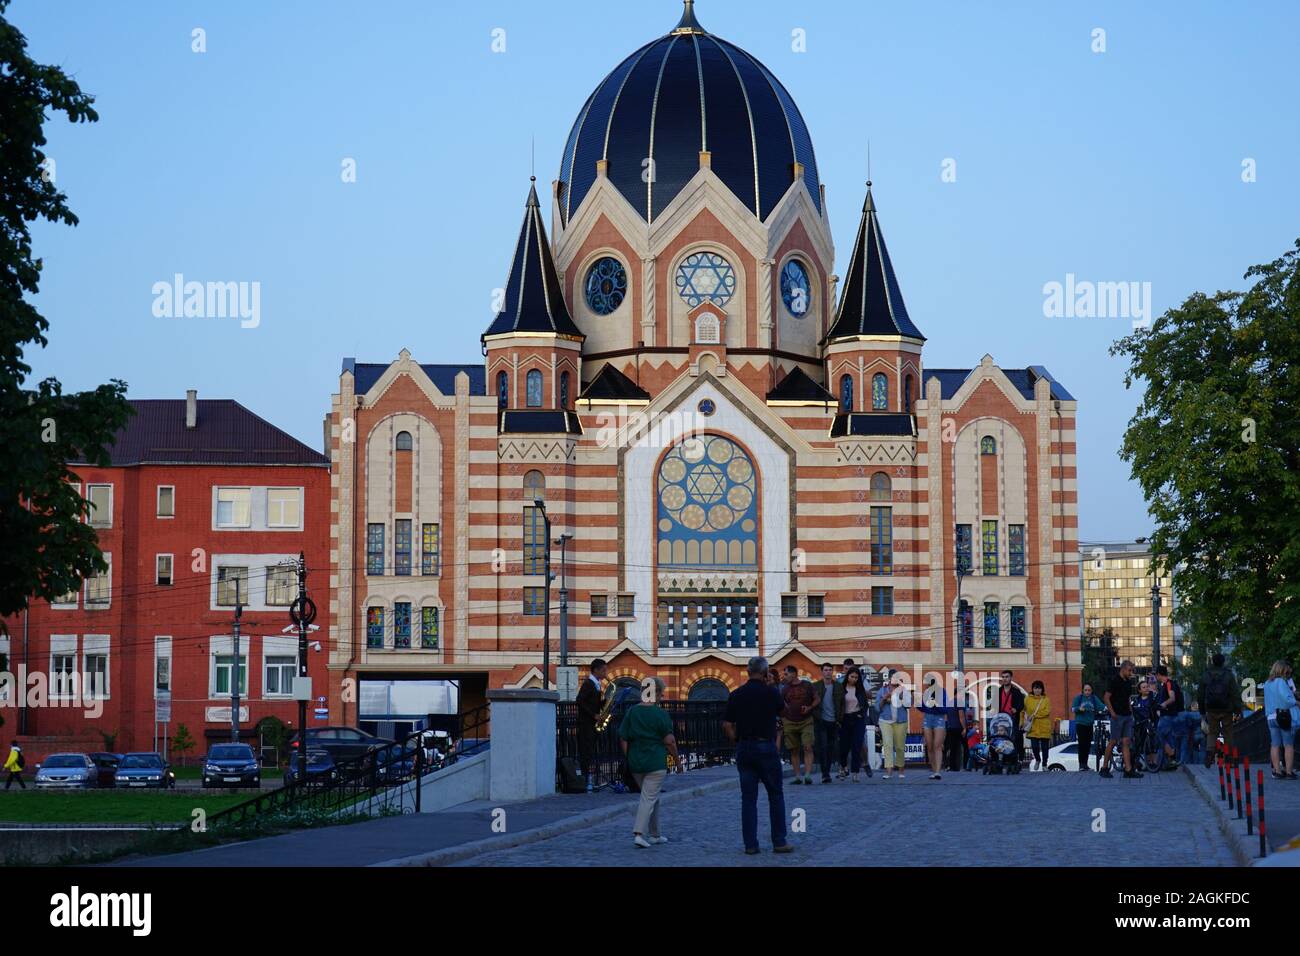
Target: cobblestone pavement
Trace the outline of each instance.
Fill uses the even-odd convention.
[[[803,810],[807,832],[790,834],[796,852],[778,856],[770,853],[766,798],[759,789],[759,835],[763,853],[746,857],[741,842],[738,788],[725,789],[668,805],[661,810],[663,832],[671,842],[648,849],[634,848],[630,839],[636,796],[628,796],[627,816],[542,841],[484,855],[459,865],[497,866],[624,865],[688,866],[873,865],[884,859],[910,866],[961,865],[1232,866],[1236,863],[1210,807],[1183,773],[1164,773],[1137,780],[1100,779],[1093,773],[1024,773],[1018,776],[988,776],[972,773],[945,774],[941,781],[930,781],[922,771],[914,771],[904,781],[875,778],[809,786],[785,786],[787,815]],[[1104,822],[1104,832],[1094,832],[1094,821]]]

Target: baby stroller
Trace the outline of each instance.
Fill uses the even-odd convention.
[[[987,746],[987,757],[983,769],[985,774],[999,774],[1003,773],[1018,774],[1021,768],[1016,756],[1014,740],[1014,723],[1010,714],[1000,713],[990,717]]]

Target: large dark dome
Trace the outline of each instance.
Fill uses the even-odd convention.
[[[584,105],[567,140],[560,171],[562,215],[566,223],[595,183],[598,160],[607,159],[609,180],[647,220],[654,220],[700,169],[700,151],[710,151],[712,171],[763,221],[792,184],[795,161],[803,164],[805,182],[815,204],[820,208],[819,180],[812,144],[801,114],[788,92],[769,70],[747,52],[701,29],[688,2],[682,21],[674,31],[643,46],[618,65],[596,88]],[[654,181],[647,184],[642,172],[647,158],[654,160]]]

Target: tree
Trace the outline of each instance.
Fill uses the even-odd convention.
[[[183,723],[178,725],[177,730],[171,741],[171,753],[177,756],[179,763],[184,764],[185,755],[196,747],[196,743],[187,726]]]
[[[1114,646],[1114,636],[1112,628],[1108,627],[1100,631],[1089,629],[1085,632],[1081,653],[1081,667],[1082,677],[1081,684],[1091,684],[1096,695],[1101,696],[1107,683],[1118,668],[1118,656]]]
[[[37,64],[26,53],[26,38],[2,16],[10,0],[0,0],[0,185],[0,445],[5,454],[0,481],[0,633],[5,629],[4,618],[23,610],[32,596],[51,599],[78,588],[83,578],[107,567],[97,546],[94,529],[81,520],[89,507],[78,491],[67,461],[108,465],[107,446],[129,415],[124,382],[114,380],[91,391],[64,395],[59,381],[49,377],[31,388],[23,387],[31,369],[24,357],[25,347],[45,347],[49,323],[26,298],[38,292],[42,262],[33,256],[29,223],[39,218],[72,226],[78,222],[55,183],[44,152],[46,111],[63,112],[72,123],[97,121],[92,98],[57,67]]]
[[[1113,345],[1110,354],[1128,357],[1127,388],[1143,382],[1144,394],[1125,434],[1121,452],[1141,486],[1154,522],[1152,554],[1163,555],[1162,569],[1174,569],[1182,604],[1177,618],[1210,644],[1234,634],[1240,641],[1233,657],[1250,673],[1265,673],[1271,660],[1300,653],[1300,239],[1293,249],[1274,261],[1248,269],[1244,278],[1256,280],[1246,292],[1199,293]]]

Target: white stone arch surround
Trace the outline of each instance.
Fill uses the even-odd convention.
[[[570,304],[570,310],[578,326],[585,334],[584,351],[591,354],[635,346],[636,334],[633,329],[633,316],[639,294],[636,284],[636,273],[626,254],[621,250],[609,245],[603,245],[592,250],[570,267],[575,271],[573,283],[573,300]],[[587,273],[595,262],[605,257],[613,258],[622,265],[627,275],[628,287],[623,302],[610,315],[598,315],[588,307],[585,294]]]
[[[728,394],[710,380],[703,380],[699,387],[684,395],[678,408],[692,411],[703,398],[712,399],[717,411],[704,420],[704,431],[734,439],[747,449],[758,472],[760,501],[760,653],[768,654],[791,640],[790,623],[780,619],[780,596],[788,581],[790,542],[790,490],[792,481],[790,452],[741,410]],[[625,450],[623,458],[624,559],[626,591],[633,593],[638,606],[645,609],[626,628],[627,638],[646,654],[656,653],[655,618],[657,599],[653,569],[655,564],[656,520],[655,470],[667,445],[662,441],[636,443]],[[663,649],[656,652],[662,656],[699,652],[693,649]],[[670,408],[656,414],[645,434],[655,436],[654,420]]]
[[[716,254],[726,260],[734,271],[736,279],[735,293],[725,305],[712,304],[711,307],[725,316],[724,344],[729,348],[742,348],[746,346],[747,324],[747,302],[746,292],[748,277],[743,260],[746,250],[734,248],[713,240],[703,240],[690,243],[676,252],[668,262],[665,277],[665,293],[667,297],[668,346],[689,346],[694,340],[694,324],[690,315],[695,307],[689,306],[677,291],[676,276],[679,267],[686,258],[696,253],[705,252]]]
[[[824,297],[822,285],[821,267],[811,250],[796,246],[790,250],[774,263],[772,275],[772,308],[774,323],[778,329],[778,347],[783,350],[811,355],[817,354],[822,333],[822,321]],[[802,318],[795,318],[786,308],[780,292],[780,277],[787,263],[793,259],[798,260],[809,276],[810,298],[807,311]]]

